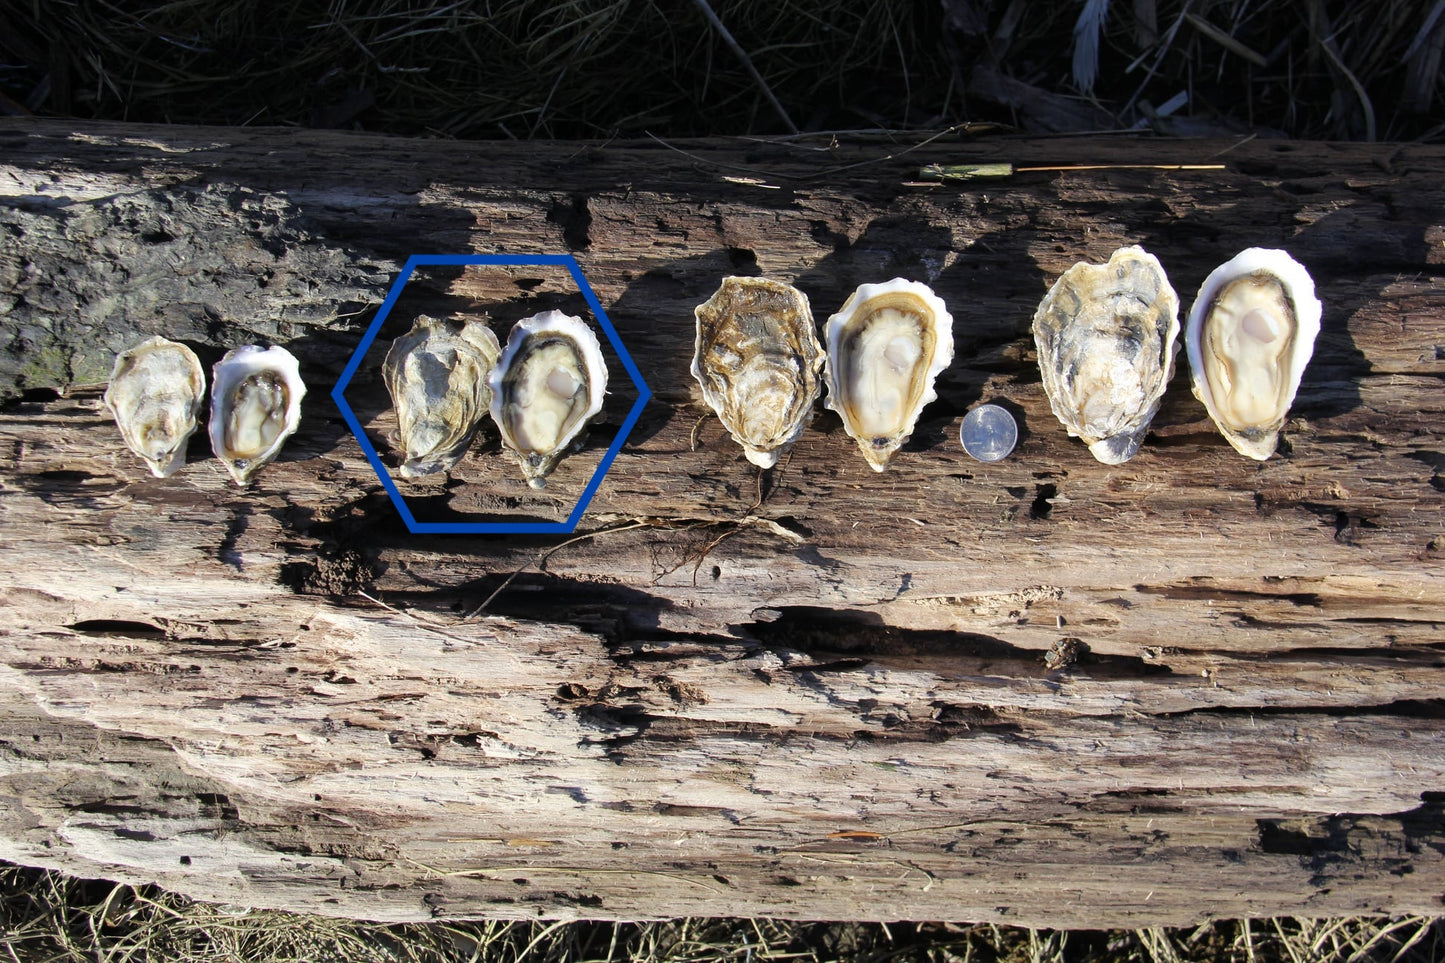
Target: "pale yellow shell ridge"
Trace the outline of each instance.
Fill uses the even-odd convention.
[[[838,413],[872,470],[884,471],[898,449],[911,436],[923,407],[936,399],[935,378],[951,363],[953,355],[952,318],[942,300],[926,284],[896,278],[885,283],[861,285],[825,325],[827,407]]]

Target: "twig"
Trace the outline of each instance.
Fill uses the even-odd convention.
[[[429,623],[406,611],[392,606],[359,589],[357,594],[378,606],[394,614],[406,619],[423,628],[449,639],[467,644],[484,645],[486,643],[478,639],[468,638],[451,633],[442,628]]]
[[[919,169],[919,177],[925,182],[945,182],[1007,177],[1017,173],[1032,172],[1058,172],[1116,170],[1148,170],[1183,171],[1224,170],[1225,164],[1127,164],[1040,166],[1018,167],[1008,163],[981,164],[950,165],[932,164]]]
[[[1366,141],[1376,142],[1376,121],[1373,106],[1367,93],[1355,75],[1344,63],[1334,47],[1333,37],[1320,38],[1320,45],[1332,63],[1346,78],[1354,89],[1364,111],[1366,128]]]
[[[1190,12],[1183,14],[1189,23],[1197,30],[1221,46],[1242,58],[1262,67],[1268,66],[1268,59],[1262,54],[1246,46],[1199,15]]]
[[[568,546],[602,535],[646,527],[654,527],[657,523],[650,521],[638,521],[582,534],[566,540],[540,554],[536,558],[512,572],[493,592],[476,607],[458,619],[457,624],[467,621],[484,611],[497,596],[503,591],[521,574],[534,565],[540,567],[555,553]]]
[[[707,0],[694,0],[697,5],[723,40],[737,56],[774,109],[790,133],[795,134],[801,133],[757,69],[746,52],[732,35],[715,12]]]

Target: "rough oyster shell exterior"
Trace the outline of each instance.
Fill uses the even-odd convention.
[[[1205,280],[1192,307],[1185,334],[1194,394],[1205,406],[1219,430],[1238,452],[1256,460],[1266,460],[1275,452],[1281,430],[1312,354],[1322,315],[1322,305],[1316,297],[1313,281],[1307,270],[1283,250],[1249,248],[1214,270]]]
[[[1097,460],[1108,465],[1124,463],[1137,452],[1157,411],[1174,369],[1179,331],[1178,298],[1157,258],[1136,245],[1117,249],[1105,264],[1076,263],[1055,282],[1037,310],[1032,324],[1042,379],[1052,410],[1071,436],[1081,437]]]
[[[781,454],[799,437],[812,417],[813,407],[821,391],[824,353],[817,337],[808,299],[802,292],[787,283],[763,278],[728,276],[713,296],[695,309],[696,341],[691,371],[707,401],[751,463],[765,469],[773,467]]]
[[[531,487],[545,488],[547,476],[602,407],[609,374],[596,335],[581,319],[552,309],[517,322],[511,330],[500,359],[490,375],[491,413],[500,431],[503,446],[517,459]]]
[[[263,348],[254,344],[231,349],[213,368],[209,433],[213,450],[239,486],[247,486],[259,470],[275,458],[288,438],[296,431],[300,420],[300,404],[306,390],[299,373],[299,362],[289,351],[279,346]]]
[[[448,321],[420,315],[410,331],[394,340],[383,364],[383,378],[397,414],[399,439],[404,456],[398,470],[404,478],[413,478],[450,469],[463,457],[477,428],[489,411],[492,396],[488,380],[501,352],[500,343],[491,330],[480,320]]]
[[[875,471],[882,472],[911,433],[924,406],[936,399],[935,379],[953,360],[952,318],[942,300],[923,283],[896,278],[885,283],[861,285],[825,325],[827,407],[840,415],[847,433],[856,440],[865,459]]]
[[[195,353],[186,345],[157,336],[148,339],[118,355],[103,400],[113,415],[128,447],[143,459],[155,477],[168,477],[184,466],[187,443],[197,426],[197,414],[205,389],[204,372]]]

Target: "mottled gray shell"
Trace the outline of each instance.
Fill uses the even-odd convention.
[[[728,276],[709,300],[695,308],[696,340],[691,372],[701,387],[704,397],[752,464],[769,469],[806,428],[822,388],[820,374],[825,360],[806,295],[789,284],[763,278]]]
[[[197,414],[204,392],[204,373],[196,354],[186,345],[157,336],[148,339],[118,355],[103,400],[113,415],[128,447],[143,459],[155,477],[168,477],[184,466],[187,443],[197,426]]]
[[[1122,464],[1138,451],[1173,374],[1179,332],[1178,299],[1157,259],[1136,245],[1116,250],[1105,265],[1077,263],[1057,280],[1039,306],[1032,325],[1043,383],[1052,409],[1069,434],[1084,439],[1095,458],[1105,464]]]
[[[407,479],[450,469],[463,457],[479,424],[487,415],[491,401],[490,376],[502,350],[496,336],[480,320],[448,321],[420,315],[410,331],[394,340],[383,364],[383,378],[396,410],[403,459],[397,471]]]

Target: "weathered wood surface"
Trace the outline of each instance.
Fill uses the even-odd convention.
[[[0,120],[0,306],[8,339],[0,359],[0,592],[0,859],[163,885],[198,897],[377,917],[764,914],[805,917],[990,919],[1055,926],[1184,922],[1221,914],[1439,912],[1445,889],[1445,703],[1441,702],[1445,507],[1445,150],[1431,147],[1075,139],[954,139],[859,167],[907,146],[873,138],[680,144],[459,144],[302,132],[60,125]],[[579,529],[596,535],[535,560],[562,539],[409,536],[326,394],[408,253],[574,252],[656,395]],[[1039,384],[1027,323],[1046,286],[1070,264],[1139,241],[1159,255],[1187,306],[1206,272],[1245,245],[1286,246],[1316,273],[1325,325],[1278,458],[1257,465],[1229,450],[1188,391],[1184,362],[1141,455],[1121,467],[1100,466],[1053,420]],[[688,374],[693,309],[727,272],[795,278],[823,317],[858,283],[902,274],[930,281],[954,311],[957,358],[913,439],[885,475],[870,472],[831,413],[820,413],[788,459],[762,480],[712,420],[690,441],[702,409]],[[182,474],[156,481],[121,446],[98,397],[114,351],[151,332],[190,341],[212,362],[226,346],[261,337],[292,344],[311,386],[302,431],[250,491],[236,490],[198,436]],[[409,488],[419,517],[564,516],[634,396],[617,370],[606,422],[539,498],[487,437],[450,478]],[[579,304],[560,273],[471,269],[423,271],[395,312],[484,312],[504,326],[539,306]],[[1174,163],[1218,157],[1224,172],[1074,171],[930,190],[902,186],[922,162]],[[982,466],[957,447],[958,420],[979,399],[1012,405],[1025,433],[1012,459]],[[376,375],[389,326],[348,396],[385,454],[390,415]],[[1048,668],[1044,653],[1071,637],[1090,649],[1076,664]],[[524,566],[479,616],[462,618]]]

